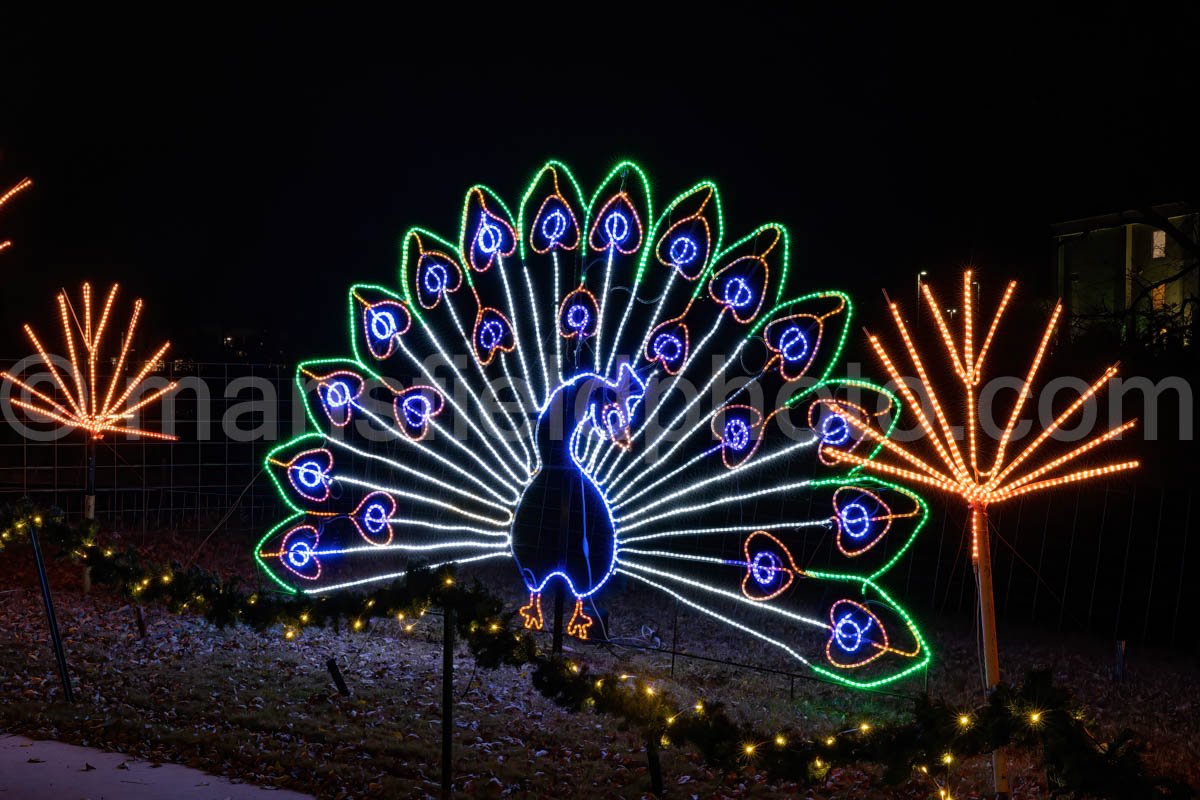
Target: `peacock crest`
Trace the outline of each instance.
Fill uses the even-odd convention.
[[[789,239],[782,224],[767,223],[734,240],[727,239],[718,187],[701,181],[655,212],[646,175],[630,161],[618,164],[587,200],[570,170],[554,160],[541,167],[513,210],[483,185],[469,189],[455,241],[415,227],[403,237],[398,287],[356,284],[349,291],[350,354],[299,364],[296,378],[313,429],[270,452],[266,465],[293,514],[264,536],[255,555],[268,574],[290,591],[316,594],[401,578],[410,562],[437,565],[511,559],[530,596],[520,615],[528,628],[543,629],[542,596],[552,586],[575,601],[567,632],[582,639],[595,634],[597,595],[639,587],[657,590],[829,678],[862,688],[895,680],[927,664],[929,651],[910,617],[877,582],[909,547],[928,515],[922,499],[905,489],[839,466],[832,449],[870,456],[873,447],[844,416],[854,413],[884,429],[899,416],[895,396],[865,382],[833,379],[853,311],[848,296],[834,290],[789,297]]]

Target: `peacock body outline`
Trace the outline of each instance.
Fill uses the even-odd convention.
[[[544,628],[540,597],[550,586],[562,586],[575,600],[567,632],[586,639],[596,621],[585,607],[614,579],[658,590],[839,682],[864,689],[896,680],[928,664],[929,650],[911,617],[877,582],[907,550],[928,517],[925,502],[911,491],[853,469],[800,479],[784,474],[798,465],[833,471],[837,463],[828,451],[880,450],[843,416],[857,413],[889,430],[899,416],[892,393],[863,381],[831,379],[849,331],[852,304],[842,291],[818,291],[785,300],[790,254],[786,227],[768,222],[729,244],[717,185],[703,180],[679,195],[654,217],[649,181],[638,165],[625,160],[611,170],[587,202],[570,169],[552,160],[536,171],[514,216],[495,192],[479,184],[467,191],[457,244],[419,227],[403,236],[398,289],[358,283],[349,289],[350,356],[301,362],[295,380],[313,429],[271,450],[265,467],[292,512],[258,542],[254,557],[286,591],[315,594],[401,578],[411,558],[433,566],[512,558],[531,596],[519,613],[529,628]],[[822,559],[836,568],[811,568]]]

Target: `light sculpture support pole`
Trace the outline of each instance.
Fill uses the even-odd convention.
[[[973,539],[977,545],[973,564],[976,578],[983,651],[985,695],[989,695],[1000,682],[1000,673],[998,659],[998,649],[992,579],[991,555],[986,505],[972,504],[971,509],[971,520]],[[1007,759],[1003,749],[997,749],[992,753],[994,786],[997,797],[1007,798],[1009,790]]]
[[[96,492],[96,440],[94,435],[88,435],[86,486],[84,509],[84,520],[95,520]]]
[[[563,625],[564,611],[564,592],[561,580],[556,583],[554,602],[554,622],[552,638],[552,653],[557,656],[561,656],[563,651],[564,637]]]
[[[87,444],[85,490],[83,518],[88,521],[95,520],[96,492],[96,437],[91,434],[87,434]],[[82,573],[82,589],[85,596],[90,594],[91,584],[91,566],[84,566]],[[145,639],[144,624],[140,605],[135,606],[141,638]]]
[[[552,655],[561,656],[563,652],[564,636],[564,590],[562,581],[558,579],[555,583],[554,610],[554,622],[552,638]],[[568,548],[568,532],[570,525],[570,517],[574,495],[574,484],[571,484],[571,490],[562,505],[558,529],[557,548],[560,561],[565,558]]]

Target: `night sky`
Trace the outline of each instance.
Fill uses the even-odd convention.
[[[1190,118],[1197,100],[1194,18],[1136,16],[1113,5],[1078,17],[932,18],[817,17],[808,12],[709,22],[697,5],[686,19],[624,21],[615,9],[580,6],[568,29],[517,25],[507,16],[475,19],[469,32],[465,8],[446,19],[322,16],[200,18],[97,15],[86,19],[61,11],[0,27],[0,184],[31,176],[37,185],[0,214],[0,235],[16,242],[0,259],[4,287],[0,358],[25,355],[18,322],[52,323],[51,297],[60,286],[119,279],[148,300],[148,332],[171,336],[180,356],[207,357],[223,328],[255,325],[284,338],[288,357],[330,353],[344,335],[342,293],[353,280],[395,281],[398,239],[411,224],[455,234],[462,195],[470,184],[482,181],[512,199],[546,157],[568,161],[589,191],[618,158],[633,157],[650,172],[659,205],[701,177],[714,178],[723,190],[732,233],[772,218],[788,223],[796,239],[796,289],[836,286],[873,302],[880,286],[905,291],[919,268],[947,276],[971,262],[996,280],[1024,276],[1039,293],[1053,291],[1051,222],[1147,204],[1196,199],[1198,133]]]

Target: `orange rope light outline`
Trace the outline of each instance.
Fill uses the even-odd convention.
[[[846,605],[854,607],[871,619],[879,630],[882,642],[871,641],[867,643],[876,650],[873,654],[854,662],[840,662],[833,655],[833,640],[832,636],[826,643],[826,656],[832,664],[847,669],[855,669],[865,666],[881,657],[886,653],[891,653],[904,657],[915,657],[920,651],[920,643],[911,651],[906,651],[892,646],[882,621],[866,605],[847,599],[843,599],[834,603],[830,609],[830,628],[836,630],[838,625],[835,613],[839,605]]]
[[[1039,464],[1031,462],[1043,444],[1117,373],[1116,365],[1110,367],[1014,457],[1005,463],[1006,453],[1062,311],[1061,301],[1054,307],[987,470],[980,466],[986,463],[980,445],[977,390],[981,384],[986,358],[994,341],[1001,318],[1016,289],[1016,281],[1009,281],[977,353],[975,349],[975,310],[972,295],[972,273],[968,269],[963,276],[963,322],[961,350],[928,283],[921,287],[964,395],[967,452],[965,457],[896,303],[888,307],[934,413],[932,421],[878,337],[868,334],[872,348],[913,414],[938,459],[923,458],[905,446],[883,436],[870,425],[869,419],[853,412],[836,398],[819,400],[867,438],[884,446],[874,460],[824,444],[821,452],[834,460],[908,482],[930,486],[963,498],[972,511],[972,562],[979,562],[979,526],[983,523],[987,506],[1027,494],[1133,469],[1140,465],[1136,460],[1114,462],[1102,466],[1055,474],[1061,468],[1136,426],[1136,421],[1125,422],[1059,456]],[[1028,471],[1012,477],[1024,463]]]
[[[53,381],[66,400],[65,406],[6,371],[0,373],[0,377],[21,388],[40,404],[13,398],[10,403],[27,411],[47,418],[65,427],[85,430],[97,439],[105,433],[136,435],[154,439],[176,441],[178,436],[130,427],[128,422],[139,411],[173,391],[178,386],[174,381],[133,403],[127,402],[169,348],[169,343],[163,344],[114,400],[117,389],[142,309],[142,300],[136,300],[122,343],[115,370],[105,391],[103,402],[98,401],[97,365],[119,286],[113,283],[98,317],[94,314],[91,284],[83,283],[82,320],[78,317],[64,289],[56,299],[71,367],[71,385],[65,380],[29,324],[23,326]],[[81,347],[76,347],[75,332],[79,335]]]
[[[32,181],[26,177],[0,196],[0,208],[4,205],[14,196],[32,185]],[[0,242],[0,252],[12,245],[12,240],[4,240]]]

